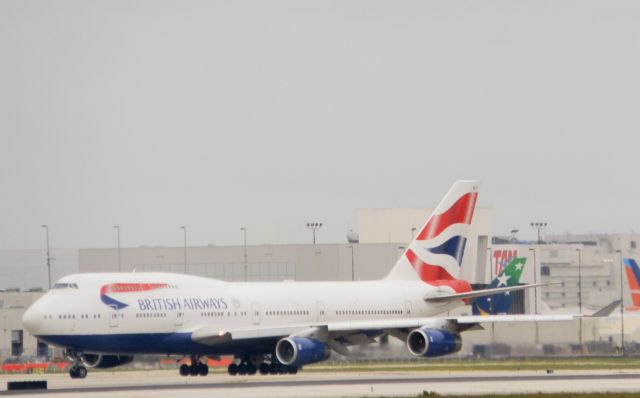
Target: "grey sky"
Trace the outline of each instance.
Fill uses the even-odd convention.
[[[347,2],[47,1],[0,1],[0,161],[0,249],[43,247],[42,223],[50,224],[52,245],[59,247],[113,246],[116,237],[112,225],[121,224],[123,245],[181,245],[183,224],[188,226],[190,244],[239,244],[242,240],[241,226],[247,226],[249,243],[293,243],[311,240],[303,224],[314,219],[326,223],[317,236],[321,242],[340,242],[357,221],[358,207],[433,207],[455,178],[481,178],[480,205],[496,208],[496,234],[517,226],[533,237],[527,222],[540,219],[550,222],[549,232],[620,231],[640,230],[638,169],[640,84],[640,3],[635,1],[496,1],[492,2],[356,1]]]

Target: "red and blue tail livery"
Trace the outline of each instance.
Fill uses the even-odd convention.
[[[108,294],[121,293],[142,292],[146,292],[167,287],[169,284],[157,283],[110,283],[112,284],[103,285],[100,289],[100,300],[106,305],[116,310],[119,310],[128,307],[128,304],[119,301],[108,295]]]
[[[468,284],[458,280],[465,247],[476,204],[478,193],[478,181],[458,181],[452,187],[430,217],[389,274],[388,279],[413,279],[417,276],[426,283],[437,286],[446,285],[451,287],[458,292],[470,290]]]

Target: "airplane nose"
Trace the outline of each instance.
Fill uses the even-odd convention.
[[[29,333],[33,335],[37,335],[39,331],[42,321],[42,315],[39,310],[33,305],[24,313],[22,318],[22,322],[25,328]]]

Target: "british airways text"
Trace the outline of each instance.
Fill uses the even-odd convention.
[[[207,298],[184,298],[186,299],[170,298],[140,299],[137,300],[140,311],[183,310],[188,310],[227,309],[228,306],[223,297],[211,297]]]

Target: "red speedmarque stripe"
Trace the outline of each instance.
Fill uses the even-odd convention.
[[[470,224],[474,211],[478,193],[476,192],[471,192],[464,195],[457,200],[456,203],[443,213],[432,216],[429,220],[427,224],[419,234],[416,239],[419,240],[427,240],[436,237],[445,229],[451,225],[459,223]]]
[[[415,253],[409,248],[406,253],[406,257],[411,264],[415,271],[422,280],[427,283],[434,286],[448,286],[458,293],[462,293],[471,291],[471,287],[467,281],[453,278],[443,267],[429,264],[419,259]]]
[[[416,272],[423,281],[427,282],[431,282],[437,280],[452,280],[454,279],[443,267],[435,265],[429,264],[423,261],[409,248],[406,253],[407,258]]]
[[[168,284],[144,283],[115,283],[102,286],[100,290],[100,294],[114,293],[129,292],[135,292],[148,291],[166,287]]]

